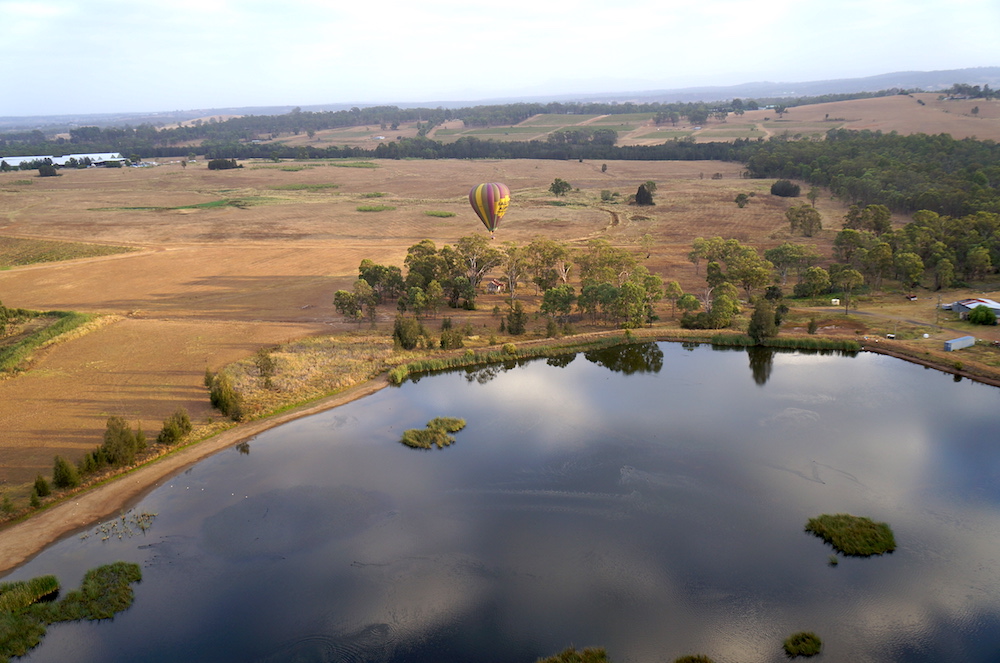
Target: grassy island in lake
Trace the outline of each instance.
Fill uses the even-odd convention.
[[[888,524],[874,522],[868,518],[844,514],[829,515],[825,514],[808,520],[804,530],[821,538],[841,554],[849,556],[868,556],[885,554],[895,550],[896,544],[893,533]]]
[[[788,637],[783,644],[785,652],[788,656],[793,658],[799,656],[812,656],[820,653],[822,646],[821,639],[815,634],[811,632],[798,632]]]
[[[451,445],[455,439],[449,434],[462,430],[466,424],[465,420],[451,417],[440,417],[430,420],[425,429],[410,429],[404,432],[401,442],[406,445],[413,448],[428,449],[435,445],[439,448]]]

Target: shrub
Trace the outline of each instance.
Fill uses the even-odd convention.
[[[464,337],[462,332],[458,330],[449,329],[441,332],[440,347],[445,350],[464,348]]]
[[[208,161],[208,170],[219,170],[240,168],[244,167],[237,163],[235,159],[227,159],[221,158]]]
[[[997,325],[997,318],[994,312],[988,307],[984,305],[978,305],[968,313],[967,321],[971,323],[982,325]]]
[[[54,460],[53,475],[53,484],[59,488],[70,488],[78,486],[80,482],[79,474],[74,466],[61,456],[56,456]]]
[[[517,349],[514,343],[504,343],[502,347],[502,351],[506,354],[512,356],[517,354]]]
[[[556,178],[549,187],[549,191],[555,195],[560,196],[564,195],[572,189],[572,185],[564,180]]]
[[[788,637],[783,644],[786,653],[789,657],[806,656],[812,656],[820,653],[822,646],[821,639],[815,634],[811,632],[798,632]]]
[[[646,184],[640,184],[634,199],[636,205],[643,206],[651,206],[655,204],[653,198],[653,192],[648,188]]]
[[[678,658],[674,660],[674,663],[714,663],[712,659],[707,656],[703,655],[686,655]]]
[[[157,437],[157,443],[167,445],[173,445],[191,432],[193,428],[189,415],[183,408],[180,408],[164,422],[160,432]]]
[[[214,376],[210,393],[210,400],[212,405],[231,418],[237,421],[241,419],[243,415],[242,400],[236,391],[229,376],[224,373],[219,373]]]
[[[520,301],[514,301],[506,317],[507,326],[506,324],[507,333],[515,336],[524,334],[526,329],[527,315]]]
[[[402,316],[397,316],[394,323],[393,338],[395,343],[405,350],[411,350],[417,347],[420,338],[426,334],[422,325],[414,318]]]
[[[51,494],[51,489],[48,482],[40,473],[36,478],[33,487],[39,497],[45,497]]]
[[[778,180],[771,186],[770,193],[773,195],[784,197],[798,197],[800,194],[800,189],[799,185],[795,184],[788,180]]]
[[[134,462],[136,454],[139,450],[136,436],[124,418],[117,416],[113,416],[108,419],[104,436],[104,442],[102,449],[109,463],[117,466],[128,465]]]

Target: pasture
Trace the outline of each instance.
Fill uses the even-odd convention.
[[[772,109],[749,111],[740,116],[731,113],[723,120],[711,118],[701,125],[693,126],[683,117],[676,126],[668,122],[656,126],[653,112],[609,115],[543,114],[533,116],[517,124],[483,127],[467,126],[459,119],[431,128],[428,138],[447,143],[466,137],[498,141],[545,141],[552,132],[574,129],[614,129],[618,134],[618,145],[651,145],[670,140],[690,138],[698,142],[730,142],[734,140],[779,137],[797,140],[819,140],[831,129],[867,130],[902,133],[949,134],[956,139],[969,138],[1000,140],[1000,101],[942,99],[938,93],[917,93],[876,98],[833,102],[794,107],[780,116]],[[346,145],[371,149],[381,142],[403,138],[414,138],[417,134],[417,123],[410,121],[393,130],[376,126],[341,128],[317,132],[311,139],[306,134],[277,136],[274,141],[296,146],[328,147]]]
[[[686,254],[694,237],[720,234],[768,247],[786,238],[784,208],[795,202],[766,195],[769,182],[740,179],[741,164],[709,162],[607,162],[562,162],[524,161],[381,161],[364,168],[336,168],[332,162],[314,162],[301,169],[261,168],[209,171],[203,162],[142,169],[65,171],[61,177],[34,179],[32,186],[8,186],[20,173],[0,174],[0,234],[10,246],[24,241],[107,246],[111,254],[15,267],[0,272],[0,301],[11,307],[76,311],[103,316],[80,335],[37,352],[25,373],[0,381],[0,480],[13,487],[50,473],[54,454],[76,459],[99,444],[107,418],[117,414],[153,433],[180,406],[199,424],[214,416],[202,384],[204,372],[253,354],[258,348],[358,328],[345,322],[332,306],[333,292],[351,287],[362,259],[401,266],[408,247],[428,237],[440,246],[484,230],[467,203],[468,188],[481,181],[505,181],[513,191],[513,203],[497,234],[497,241],[528,242],[538,234],[580,246],[596,236],[641,253],[640,239],[648,233],[656,243],[645,265],[666,279],[678,279],[686,289],[704,288]],[[602,189],[629,195],[645,180],[657,181],[657,206],[645,209],[600,201]],[[455,312],[456,323],[497,325],[484,298],[477,312]],[[557,176],[575,188],[558,200],[546,190]],[[758,193],[744,210],[732,203],[737,191]],[[819,206],[828,215],[843,214],[839,204],[820,199]],[[380,212],[357,211],[371,204],[371,192],[379,192]],[[379,324],[390,324],[396,310],[382,307]],[[239,206],[205,204],[221,200],[241,200]]]

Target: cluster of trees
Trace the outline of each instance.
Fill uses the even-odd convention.
[[[952,216],[962,216],[981,211],[1000,213],[1000,143],[970,139],[956,140],[945,134],[937,135],[916,134],[907,136],[867,131],[860,132],[838,129],[828,132],[824,142],[774,140],[741,146],[740,157],[744,157],[749,176],[759,178],[774,177],[800,179],[817,186],[829,187],[834,195],[850,203],[862,206],[879,204],[900,212],[927,210]]]
[[[510,299],[509,310],[501,323],[501,331],[514,335],[524,333],[528,317],[516,294],[522,286],[532,286],[542,297],[540,313],[550,321],[550,328],[567,323],[575,310],[595,320],[628,328],[647,324],[655,320],[654,305],[664,297],[663,280],[641,265],[631,252],[614,247],[605,240],[592,240],[584,250],[573,251],[565,244],[543,237],[536,238],[526,245],[508,242],[498,247],[482,236],[461,237],[454,247],[447,245],[439,248],[429,239],[409,247],[405,261],[406,275],[399,267],[380,265],[366,259],[360,264],[358,278],[351,290],[338,290],[334,296],[334,307],[348,319],[360,322],[366,318],[374,323],[379,305],[395,300],[399,315],[412,313],[414,321],[437,313],[444,307],[474,309],[484,280],[491,275]],[[405,348],[427,334],[404,317],[396,321],[394,335]],[[444,326],[440,343],[460,348],[460,340]],[[578,271],[582,289],[579,296],[569,282],[570,272]]]
[[[587,128],[576,128],[554,131],[547,136],[547,142],[558,145],[616,145],[618,138],[618,133],[613,129],[600,127],[591,129]]]
[[[102,444],[83,457],[75,466],[61,456],[56,456],[54,460],[52,484],[58,488],[70,488],[78,486],[85,477],[108,468],[126,467],[133,464],[148,446],[145,434],[140,425],[134,431],[126,420],[119,416],[113,416],[108,419]],[[181,407],[165,421],[156,441],[160,445],[173,445],[191,433],[193,427],[187,412]],[[32,503],[34,507],[38,498],[48,495],[50,490],[44,478],[39,476],[36,480],[33,490]]]
[[[737,240],[714,237],[709,239],[695,238],[688,256],[698,272],[702,261],[706,262],[705,272],[707,288],[704,298],[705,310],[697,311],[703,304],[693,295],[681,295],[675,303],[684,313],[680,324],[686,328],[713,329],[728,327],[740,310],[739,301],[741,288],[747,300],[752,300],[754,293],[772,283],[774,266],[768,259],[761,257],[755,248],[744,245]]]
[[[653,113],[658,123],[673,122],[684,116],[697,125],[712,116],[754,110],[769,104],[781,104],[788,107],[813,103],[883,96],[905,92],[893,89],[876,92],[830,95],[815,97],[734,100],[709,104],[701,102],[642,103],[584,102],[519,103],[458,108],[401,108],[394,106],[353,107],[345,110],[311,112],[296,108],[287,113],[275,115],[248,115],[219,121],[214,118],[167,129],[148,124],[114,126],[56,127],[54,133],[70,132],[70,139],[49,137],[39,129],[0,133],[0,149],[11,155],[54,154],[65,152],[64,146],[70,144],[83,151],[137,153],[149,157],[186,155],[192,142],[238,143],[289,135],[310,134],[332,128],[369,125],[384,130],[395,130],[404,122],[419,122],[424,129],[458,118],[468,127],[502,126],[516,124],[538,114],[614,115],[618,114]]]
[[[867,284],[876,290],[880,289],[884,276],[892,276],[908,287],[920,284],[929,270],[935,289],[946,288],[961,282],[980,279],[993,272],[1000,259],[1000,214],[982,212],[955,218],[924,210],[914,213],[912,221],[897,231],[890,230],[888,210],[884,206],[873,205],[862,208],[853,205],[845,217],[843,227],[834,240],[834,259],[861,272]]]

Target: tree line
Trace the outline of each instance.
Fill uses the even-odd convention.
[[[524,246],[510,241],[498,247],[481,235],[461,237],[455,244],[438,247],[430,240],[424,240],[410,247],[404,260],[405,275],[399,266],[378,264],[366,259],[360,263],[358,277],[351,290],[338,290],[334,296],[334,306],[347,320],[374,323],[379,305],[394,303],[398,314],[395,335],[404,347],[415,348],[420,335],[415,324],[401,320],[408,316],[415,321],[436,316],[446,308],[473,310],[489,276],[489,291],[508,296],[508,311],[501,321],[501,332],[516,336],[525,333],[527,315],[517,295],[521,287],[533,287],[535,295],[541,295],[539,314],[547,319],[547,332],[555,333],[575,312],[594,321],[632,329],[656,320],[654,304],[679,287],[675,283],[665,286],[661,277],[652,273],[629,251],[615,247],[603,239],[591,240],[582,250],[574,250],[564,243],[539,236]],[[461,347],[461,340],[447,326],[442,330],[441,347]],[[571,282],[571,273],[580,287],[579,294]]]
[[[972,139],[954,139],[946,134],[935,135],[917,134],[905,136],[892,133],[836,129],[828,132],[824,142],[772,140],[741,147],[740,155],[745,158],[748,175],[755,178],[781,177],[803,180],[814,185],[828,187],[835,196],[849,203],[863,206],[878,204],[900,212],[927,210],[955,217],[981,212],[1000,213],[1000,144]]]

